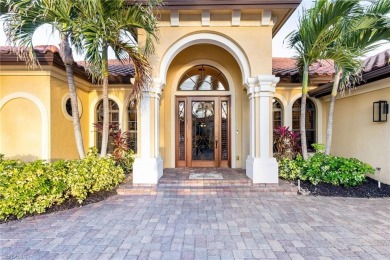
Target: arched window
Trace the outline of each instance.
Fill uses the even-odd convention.
[[[275,98],[273,100],[273,127],[274,129],[282,126],[283,124],[283,107],[281,101]]]
[[[119,126],[119,108],[117,104],[117,103],[110,99],[109,100],[109,120],[110,124],[113,123],[117,123]],[[102,100],[97,104],[96,117],[97,123],[103,123],[103,100]],[[96,138],[97,138],[96,142],[98,150],[101,151],[102,137],[101,133],[97,132]],[[111,136],[109,136],[107,153],[111,153],[113,151],[113,147],[112,143],[113,141]]]
[[[178,90],[187,91],[225,91],[229,90],[229,88],[227,80],[223,73],[214,67],[207,65],[198,65],[193,67],[186,71],[180,80],[178,86]]]
[[[128,139],[127,144],[128,142],[128,148],[133,150],[135,154],[137,151],[137,131],[138,127],[137,126],[137,105],[136,101],[133,101],[129,103],[128,108]]]
[[[316,143],[316,109],[314,103],[309,99],[307,99],[306,104],[306,131],[307,145],[308,151],[314,151],[312,144]],[[292,109],[292,117],[293,131],[298,132],[300,131],[300,117],[301,103],[301,99],[298,99],[298,100],[294,102]]]

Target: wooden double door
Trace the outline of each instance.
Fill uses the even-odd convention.
[[[185,97],[176,97],[176,126],[175,130],[176,142],[176,167],[230,167],[230,162],[231,158],[230,151],[230,97],[210,96],[189,96]]]

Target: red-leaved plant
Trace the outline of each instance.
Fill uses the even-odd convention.
[[[114,149],[112,154],[115,160],[118,161],[124,158],[126,152],[129,150],[127,142],[128,136],[128,132],[124,132],[119,128],[119,124],[117,123],[110,123],[109,126],[109,134],[112,138],[112,140],[111,144],[113,145]],[[99,122],[93,124],[97,132],[102,133],[103,126],[101,122]]]
[[[284,158],[295,159],[297,155],[301,153],[300,138],[300,134],[289,130],[289,127],[283,126],[274,129],[273,135],[273,139],[274,155],[278,160],[282,158]]]
[[[112,155],[118,165],[122,167],[122,168],[126,173],[130,173],[132,170],[134,159],[134,151],[128,148],[128,131],[123,132],[119,127],[119,123],[109,123],[109,136],[113,138],[111,143],[114,148]],[[102,123],[98,122],[93,124],[97,132],[102,133]]]

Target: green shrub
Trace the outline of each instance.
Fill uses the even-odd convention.
[[[279,176],[284,179],[291,181],[295,180],[299,178],[301,174],[302,168],[304,162],[302,158],[302,156],[298,155],[296,159],[294,160],[287,158],[281,158],[278,163],[279,167]]]
[[[69,168],[68,179],[68,184],[70,188],[70,195],[78,199],[80,203],[87,197],[88,193],[92,193],[101,190],[110,190],[124,180],[125,176],[122,169],[116,165],[114,160],[109,157],[100,158],[96,148],[91,148],[86,158],[78,161],[72,161]]]
[[[359,185],[365,182],[366,178],[366,174],[374,174],[374,170],[373,167],[366,163],[360,161],[354,158],[346,158],[334,156],[328,156],[321,153],[317,153],[312,157],[305,163],[301,178],[304,180],[308,180],[314,184],[321,182],[329,183],[337,186],[341,185],[350,187]]]
[[[36,161],[28,163],[24,163],[16,160],[5,160],[0,155],[0,219],[6,219],[12,215],[20,218],[27,214],[40,213],[44,212],[48,208],[55,204],[59,204],[69,197],[75,197],[80,204],[90,193],[102,190],[110,190],[119,184],[125,177],[122,169],[116,165],[114,160],[108,157],[104,158],[99,158],[96,149],[92,149],[85,159],[68,161],[61,160],[51,163],[46,163],[42,161]]]
[[[124,153],[123,157],[116,160],[117,164],[123,169],[125,173],[129,173],[132,172],[133,168],[134,160],[134,154],[133,150],[130,149]]]
[[[305,162],[300,155],[294,161],[287,158],[283,158],[279,160],[279,176],[287,180],[294,180],[299,179],[308,181],[315,185],[322,182],[325,183],[329,183],[336,186],[341,186],[339,185],[350,187],[360,185],[366,181],[366,174],[374,174],[374,168],[368,164],[353,158],[346,158],[328,155],[323,154],[324,146],[320,144],[314,144],[313,147],[315,149],[316,153]]]
[[[44,212],[46,208],[51,206],[55,203],[60,203],[65,199],[63,195],[67,188],[62,172],[54,172],[52,166],[41,161],[37,161],[29,163],[23,163],[19,161],[9,161],[5,160],[1,162],[3,170],[0,176],[1,185],[0,186],[0,219],[3,219],[10,215],[14,215],[19,218],[28,213],[40,213]],[[17,166],[13,168],[9,165],[14,165]]]

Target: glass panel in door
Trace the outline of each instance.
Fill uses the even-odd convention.
[[[214,128],[215,114],[215,101],[192,101],[192,161],[215,161],[215,150],[214,146],[215,134]]]

